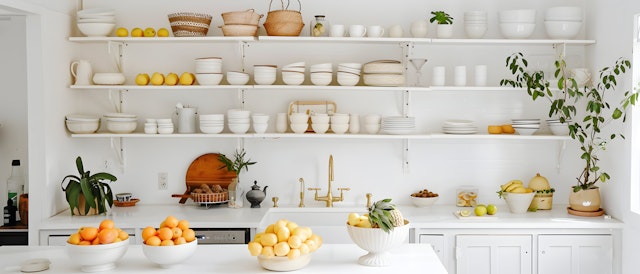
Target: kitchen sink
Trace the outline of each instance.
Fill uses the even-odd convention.
[[[314,234],[320,235],[323,239],[323,243],[334,243],[341,244],[352,243],[346,228],[348,216],[349,213],[354,212],[361,214],[366,212],[365,207],[353,207],[349,208],[273,208],[269,209],[262,219],[258,231],[262,231],[270,224],[272,224],[281,219],[286,219],[295,222],[301,226],[307,226],[311,228]]]

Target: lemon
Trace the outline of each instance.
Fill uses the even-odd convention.
[[[486,207],[482,205],[478,205],[477,207],[476,205],[474,212],[476,216],[483,216],[487,214],[487,209]]]
[[[125,28],[121,27],[116,30],[116,36],[119,37],[127,37],[128,35],[128,30]]]
[[[144,37],[155,37],[156,35],[155,29],[151,28],[146,28],[144,31]]]
[[[191,85],[194,83],[195,79],[194,75],[188,72],[184,72],[180,77],[179,82],[181,85]]]
[[[471,216],[470,215],[470,211],[468,210],[462,210],[459,212],[460,216],[465,217]]]
[[[132,28],[131,35],[133,37],[142,37],[143,35],[143,30],[140,28],[134,28],[133,30]]]
[[[493,204],[488,204],[486,208],[487,208],[487,214],[490,215],[495,215],[497,212],[497,206]]]
[[[164,76],[162,73],[156,72],[152,74],[150,81],[151,84],[154,85],[158,86],[159,85],[163,85],[164,83]]]
[[[157,35],[159,37],[168,37],[169,35],[169,31],[165,28],[160,28],[159,30],[158,28]]]
[[[141,73],[136,76],[135,81],[137,85],[146,85],[149,83],[150,79],[151,78],[147,75],[149,74]]]
[[[173,73],[169,73],[165,78],[165,84],[168,85],[173,86],[178,84],[179,78],[177,74]]]

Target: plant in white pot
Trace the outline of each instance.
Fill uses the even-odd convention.
[[[556,117],[569,128],[569,136],[577,142],[580,148],[579,158],[584,162],[584,166],[576,180],[569,197],[570,213],[578,212],[601,212],[598,182],[607,182],[611,177],[607,172],[601,169],[599,153],[605,150],[609,142],[619,137],[624,140],[624,136],[620,130],[613,129],[605,131],[614,122],[625,123],[627,110],[638,101],[638,92],[625,91],[622,98],[614,94],[620,77],[630,69],[631,62],[620,57],[612,66],[600,69],[597,80],[580,87],[575,79],[571,77],[567,69],[565,60],[562,54],[555,63],[556,70],[554,77],[558,81],[550,82],[541,71],[527,71],[528,62],[522,53],[514,53],[506,59],[506,66],[515,79],[504,79],[500,81],[501,86],[526,87],[528,95],[534,100],[538,98],[547,98],[550,103],[548,117]]]
[[[447,13],[443,11],[431,11],[432,16],[429,21],[432,23],[436,22],[437,24],[436,34],[437,38],[451,38],[453,35],[453,20],[454,18]]]
[[[66,175],[61,182],[61,189],[65,192],[65,196],[70,208],[72,215],[86,215],[105,214],[107,211],[107,205],[112,208],[114,199],[110,185],[107,183],[114,182],[118,179],[111,174],[102,172],[93,174],[89,171],[84,169],[82,159],[78,156],[76,159],[76,165],[79,175]],[[63,184],[67,181],[66,188]]]

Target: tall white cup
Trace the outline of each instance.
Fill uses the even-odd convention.
[[[487,66],[485,65],[476,65],[474,71],[474,85],[477,86],[486,86],[487,84]]]
[[[287,128],[287,120],[288,118],[286,113],[277,113],[276,118],[276,132],[281,133],[282,133],[286,132]]]
[[[385,31],[384,27],[378,25],[374,25],[372,26],[368,26],[366,32],[368,37],[381,37],[384,35]]]
[[[365,26],[363,25],[350,25],[349,30],[349,35],[352,37],[362,37],[366,35],[367,30]]]
[[[434,86],[444,86],[445,84],[445,77],[446,71],[444,66],[435,66],[433,69],[432,77],[432,81],[431,85]]]
[[[466,72],[466,66],[455,66],[454,71],[454,85],[457,86],[465,86],[466,84],[467,73]]]
[[[333,37],[341,37],[345,36],[345,26],[341,24],[332,24],[330,28],[330,35]]]

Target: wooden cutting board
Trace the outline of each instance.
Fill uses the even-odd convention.
[[[184,194],[175,194],[171,197],[181,197],[179,203],[184,204],[190,196],[191,190],[203,184],[212,185],[219,185],[224,188],[226,188],[236,176],[235,172],[227,171],[224,164],[219,159],[220,154],[216,153],[208,153],[200,156],[191,163],[187,171],[185,180],[186,184],[186,190]]]

